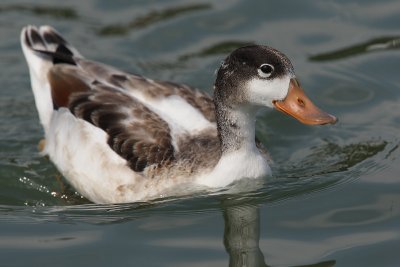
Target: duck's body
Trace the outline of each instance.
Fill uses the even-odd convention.
[[[281,101],[286,98],[294,73],[289,60],[278,51],[265,47],[250,47],[231,55],[220,68],[215,86],[214,100],[205,93],[187,86],[168,82],[150,80],[140,76],[126,73],[114,68],[85,59],[57,33],[49,26],[36,27],[28,26],[21,33],[21,43],[29,66],[32,85],[39,116],[45,132],[46,144],[43,152],[48,155],[68,181],[84,196],[94,202],[101,203],[129,202],[156,198],[163,195],[172,188],[185,184],[194,184],[212,187],[223,187],[241,178],[256,178],[271,174],[263,150],[257,147],[255,140],[255,114],[259,105],[273,106],[273,101]],[[242,65],[254,63],[254,58],[247,59],[255,48],[264,57],[271,57],[276,77],[272,80],[257,79],[238,69]],[[267,96],[261,89],[265,84],[278,88],[276,92],[267,92]],[[333,119],[325,116],[319,121],[310,122],[321,124]],[[282,104],[282,110],[289,113]]]

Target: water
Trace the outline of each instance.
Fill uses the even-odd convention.
[[[242,1],[108,1],[104,0],[56,2],[48,0],[14,1],[3,0],[0,4],[0,67],[1,71],[0,126],[0,255],[1,266],[258,266],[399,266],[400,226],[400,129],[400,85],[398,73],[400,66],[400,3],[396,1]],[[19,32],[25,24],[51,24],[63,33],[85,56],[154,78],[187,83],[210,92],[215,70],[222,59],[234,48],[249,43],[267,44],[283,51],[290,57],[305,90],[316,103],[341,119],[337,125],[318,127],[305,126],[275,111],[263,111],[258,117],[257,134],[272,155],[274,175],[250,192],[237,193],[234,188],[211,194],[200,193],[182,198],[161,198],[152,202],[118,205],[95,205],[82,198],[64,183],[54,166],[37,152],[37,145],[43,134],[39,124],[29,83],[28,71],[19,46]]]

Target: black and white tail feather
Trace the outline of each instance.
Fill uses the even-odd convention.
[[[21,33],[21,44],[24,55],[28,64],[30,74],[31,84],[35,99],[36,106],[39,114],[40,121],[44,128],[45,132],[47,132],[53,108],[53,103],[51,95],[51,90],[47,74],[54,64],[61,63],[75,64],[74,58],[82,58],[82,55],[72,46],[53,28],[49,26],[40,26],[39,28],[29,25],[24,28]]]

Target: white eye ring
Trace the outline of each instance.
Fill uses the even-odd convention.
[[[274,70],[274,69],[273,65],[265,63],[266,64],[262,64],[258,69],[258,75],[263,78],[267,78],[271,76]]]

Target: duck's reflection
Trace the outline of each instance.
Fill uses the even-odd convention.
[[[226,207],[223,212],[225,226],[224,231],[224,245],[229,255],[229,266],[267,266],[264,261],[264,256],[259,248],[260,228],[260,223],[259,208],[255,206],[245,206],[235,207]]]
[[[266,264],[264,256],[259,246],[260,234],[260,216],[259,207],[255,205],[247,205],[233,206],[225,205],[223,212],[225,226],[224,229],[224,245],[229,255],[229,266],[232,267],[240,266],[259,267],[271,266]],[[296,266],[299,267],[327,267],[334,266],[336,262],[332,260],[333,261],[327,261],[306,265]]]

